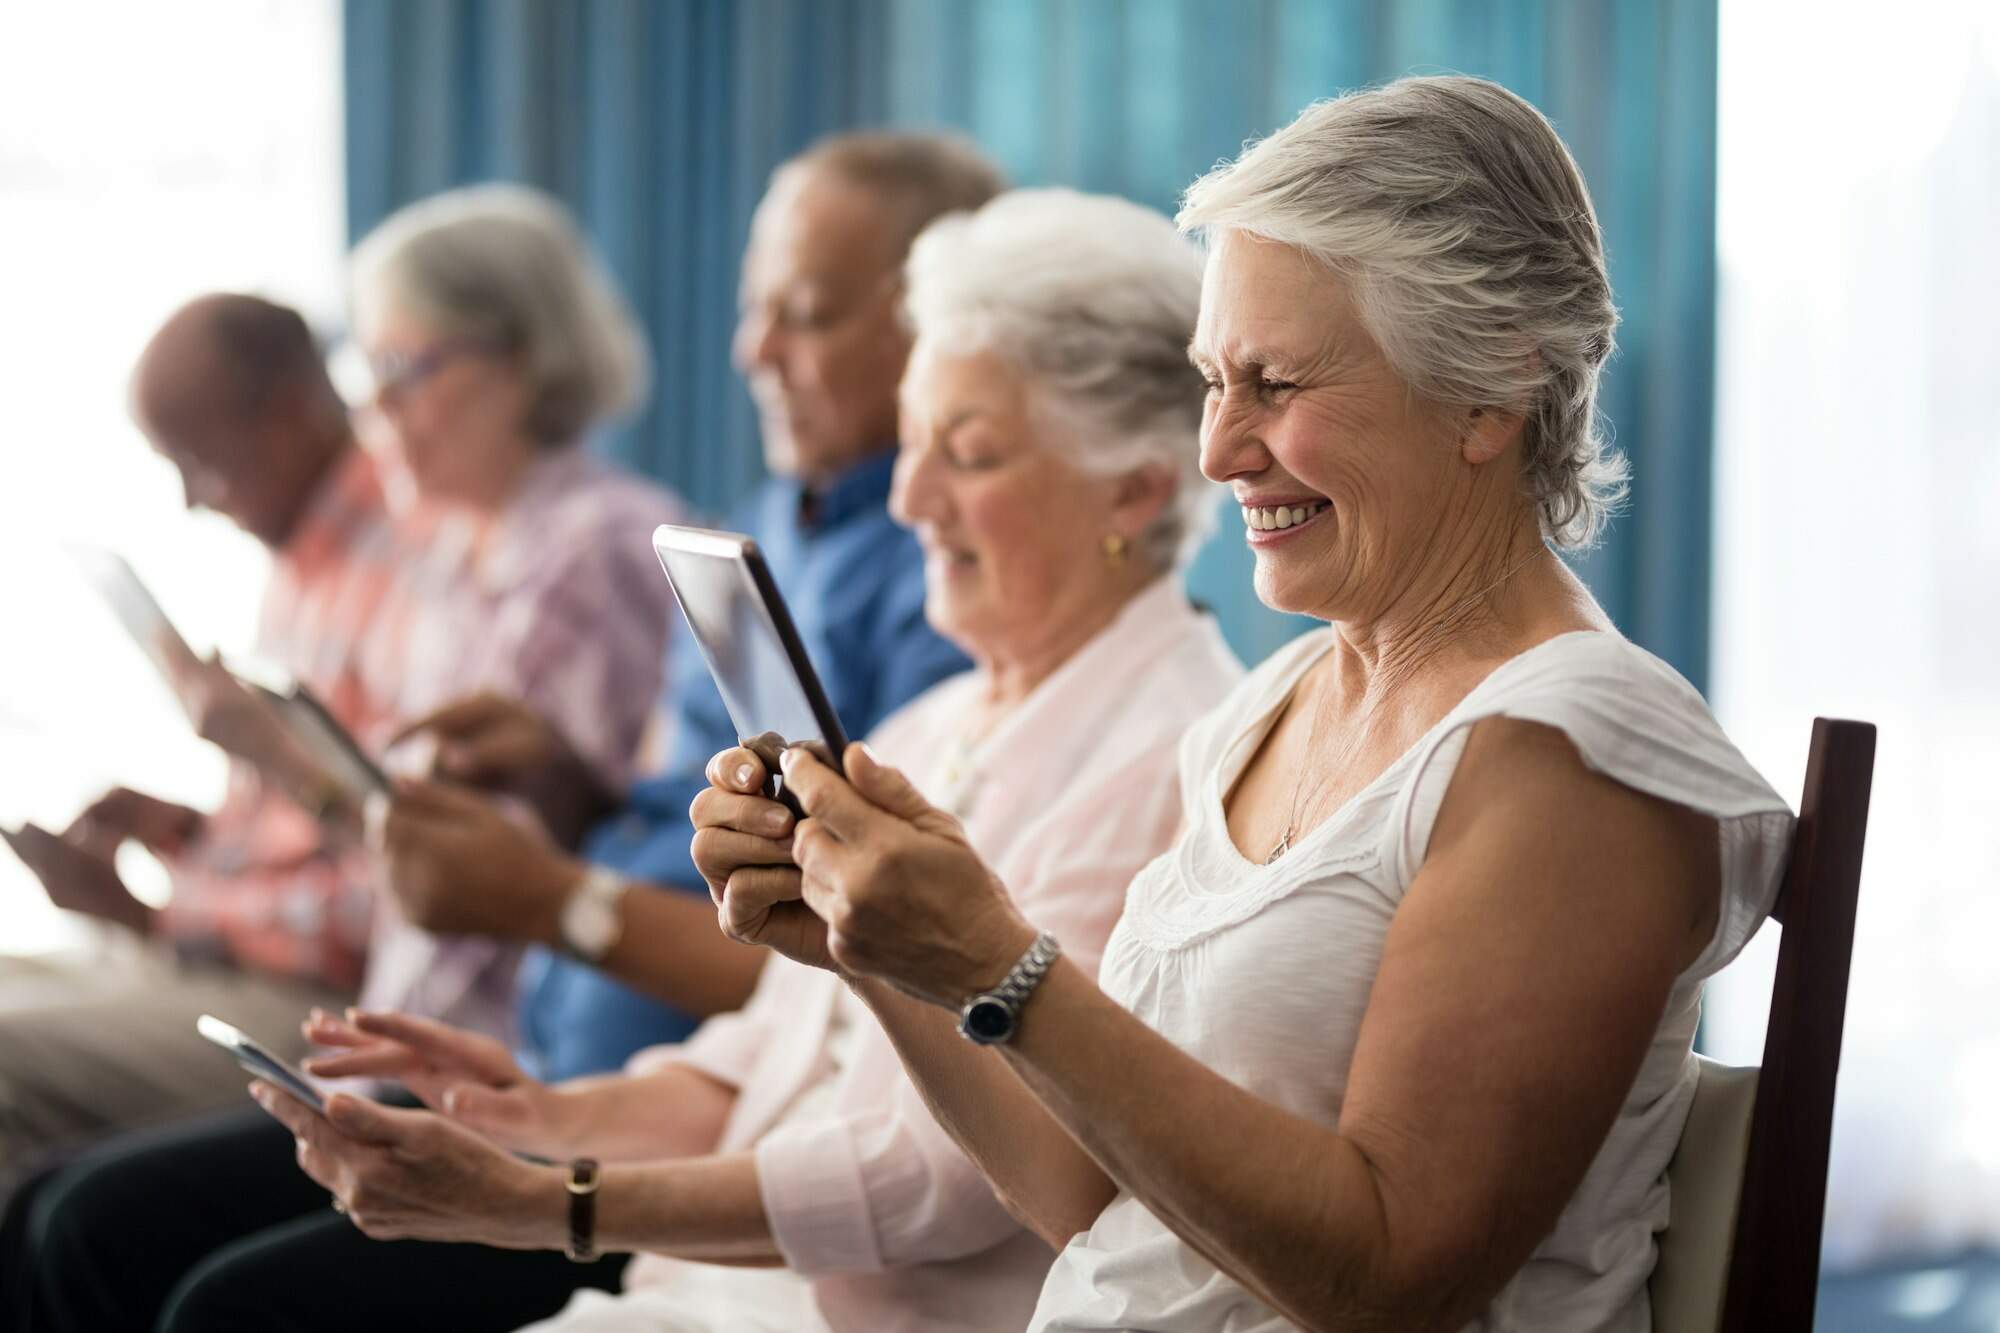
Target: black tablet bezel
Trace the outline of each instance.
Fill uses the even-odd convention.
[[[715,658],[686,611],[680,586],[675,581],[666,553],[736,560],[745,568],[777,634],[797,682],[814,717],[836,772],[840,771],[848,739],[808,655],[785,602],[754,539],[740,533],[676,525],[660,525],[653,534],[654,549],[683,617],[711,673],[715,676]],[[738,737],[745,742],[755,737]]]
[[[307,712],[329,742],[337,748],[363,777],[372,792],[388,795],[393,789],[388,773],[362,747],[353,735],[303,681],[294,681],[289,701]]]

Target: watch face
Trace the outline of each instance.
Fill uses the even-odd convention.
[[[991,999],[980,999],[972,1003],[965,1012],[963,1022],[967,1035],[977,1042],[990,1043],[1001,1041],[1010,1036],[1014,1025],[1013,1013],[1003,1002]]]

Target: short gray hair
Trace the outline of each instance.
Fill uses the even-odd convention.
[[[992,351],[1020,369],[1030,386],[1031,403],[1047,412],[1077,465],[1094,473],[1115,474],[1150,465],[1167,467],[1177,483],[1175,498],[1138,542],[1139,553],[1165,570],[1191,554],[1214,524],[1219,494],[1200,473],[1199,436],[1206,386],[1185,355],[1200,307],[1201,256],[1164,215],[1126,200],[1061,189],[1026,189],[1005,193],[977,212],[941,218],[916,238],[906,269],[905,313],[915,335],[947,343],[953,352]]]
[[[435,326],[440,335],[483,341],[517,355],[530,387],[527,431],[543,445],[571,444],[593,425],[643,407],[650,385],[650,348],[617,289],[569,214],[555,199],[539,191],[515,185],[484,185],[442,193],[406,207],[380,224],[356,247],[349,265],[355,325],[364,338],[389,306]]]
[[[1421,394],[1441,404],[1524,411],[1523,488],[1537,506],[1545,538],[1568,548],[1591,544],[1626,494],[1628,466],[1605,438],[1595,410],[1598,381],[1617,323],[1597,220],[1582,175],[1555,130],[1533,106],[1492,82],[1463,76],[1410,78],[1314,104],[1283,129],[1197,181],[1187,192],[1178,220],[1184,229],[1239,230],[1308,252],[1352,281],[1360,318],[1397,372]]]
[[[857,130],[828,135],[781,165],[773,175],[799,169],[826,171],[869,193],[890,217],[896,230],[895,254],[904,254],[912,240],[932,221],[950,213],[978,210],[1007,188],[1003,172],[968,138],[957,133],[917,131]]]

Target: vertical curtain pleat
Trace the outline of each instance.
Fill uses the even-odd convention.
[[[1019,182],[1117,192],[1169,211],[1188,181],[1318,98],[1406,73],[1453,71],[1492,76],[1545,109],[1577,154],[1599,204],[1624,323],[1602,406],[1635,471],[1634,501],[1607,541],[1575,562],[1621,627],[1703,685],[1707,669],[1713,331],[1716,10],[1712,0],[1068,0],[346,0],[348,226],[356,237],[403,203],[445,187],[494,177],[532,181],[568,200],[603,250],[655,341],[655,398],[646,414],[599,443],[718,513],[759,479],[754,417],[728,362],[738,260],[754,204],[772,167],[827,131],[879,123],[956,127],[973,134]],[[1245,656],[1257,658],[1301,626],[1255,605],[1234,518],[1190,574]]]

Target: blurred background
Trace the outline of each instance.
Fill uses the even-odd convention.
[[[1463,71],[1497,79],[1546,110],[1579,158],[1600,210],[1624,322],[1603,405],[1635,471],[1633,506],[1580,568],[1624,630],[1704,688],[1735,739],[1781,791],[1796,797],[1814,714],[1868,718],[1882,728],[1829,1193],[1824,1329],[2000,1329],[2000,1144],[2000,800],[2000,465],[1992,401],[2000,376],[2000,7],[1987,0],[1930,0],[1898,7],[1656,0],[1598,4],[1429,0],[591,0],[209,0],[0,6],[0,536],[0,592],[12,626],[0,657],[0,820],[61,824],[114,781],[207,806],[225,770],[61,555],[62,541],[94,541],[126,553],[197,648],[247,649],[266,557],[219,517],[182,512],[178,484],[126,419],[126,375],[143,340],[177,303],[204,289],[252,290],[299,307],[338,345],[344,246],[400,205],[444,187],[487,179],[527,180],[558,193],[581,217],[653,336],[657,388],[650,412],[596,443],[717,513],[757,481],[751,404],[727,363],[737,267],[751,209],[772,166],[826,131],[873,123],[964,128],[1024,184],[1058,183],[1123,194],[1168,211],[1193,176],[1325,95],[1410,72]],[[1191,575],[1250,661],[1298,629],[1249,599],[1246,554],[1232,518]],[[1722,1059],[1759,1059],[1774,942],[1763,938],[1711,993],[1703,1041]],[[88,945],[0,851],[0,952]],[[157,894],[165,876],[131,851],[128,880]]]

